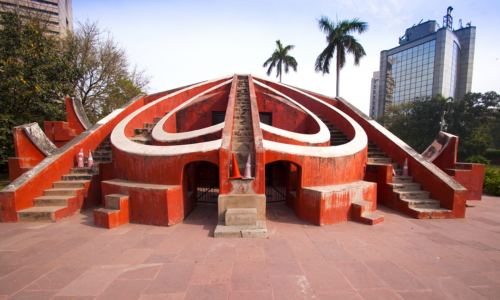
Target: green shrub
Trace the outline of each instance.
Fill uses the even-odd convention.
[[[488,159],[500,159],[500,150],[488,150],[485,156]]]
[[[500,196],[500,168],[499,168],[495,166],[489,166],[485,168],[485,173],[483,187],[484,192],[494,196]]]
[[[472,163],[481,164],[489,165],[490,161],[486,159],[482,156],[478,155],[474,156],[472,156],[468,157],[465,161],[468,163]]]

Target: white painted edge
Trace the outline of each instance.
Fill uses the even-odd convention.
[[[201,136],[213,133],[220,131],[224,128],[225,122],[214,125],[204,128],[187,132],[177,133],[168,133],[163,130],[163,126],[167,119],[174,115],[178,111],[187,106],[188,106],[198,98],[210,92],[223,86],[231,83],[233,80],[231,77],[231,79],[209,89],[193,97],[180,105],[171,111],[158,122],[153,129],[152,134],[153,139],[162,142],[172,142],[195,138]]]
[[[204,82],[186,88],[160,98],[146,105],[132,113],[120,122],[113,130],[110,138],[112,145],[122,152],[147,156],[174,156],[189,153],[202,152],[206,152],[219,149],[222,143],[222,139],[206,142],[186,145],[166,146],[162,146],[144,145],[133,142],[126,137],[124,131],[127,124],[140,113],[148,108],[157,104],[162,101],[191,89],[223,79],[230,78],[232,79],[233,75],[227,76]]]
[[[305,112],[313,118],[318,124],[320,128],[319,132],[315,134],[305,134],[297,133],[282,129],[278,128],[262,123],[259,124],[262,130],[272,133],[276,135],[292,139],[301,142],[309,143],[314,144],[324,143],[329,141],[331,137],[330,132],[327,126],[314,114],[306,108],[289,97],[270,87],[258,81],[253,82],[258,85],[266,88],[270,90],[301,108]]]
[[[326,158],[331,157],[337,157],[351,155],[355,154],[363,150],[368,145],[368,139],[366,133],[359,124],[346,114],[335,107],[317,98],[294,88],[275,82],[275,83],[304,95],[322,104],[335,111],[349,122],[354,129],[355,135],[351,141],[343,145],[326,147],[303,146],[286,144],[265,140],[263,138],[263,147],[268,150],[299,155],[317,157],[322,157]],[[266,80],[257,76],[252,76],[255,78]],[[271,89],[271,88],[261,83],[261,85]],[[258,83],[255,80],[254,83]]]

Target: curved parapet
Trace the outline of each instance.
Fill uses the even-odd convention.
[[[49,140],[43,131],[39,126],[38,123],[31,123],[15,127],[23,130],[26,134],[26,135],[35,146],[46,156],[48,156],[55,152],[58,148]]]
[[[92,125],[90,121],[89,121],[84,108],[80,99],[70,98],[69,98],[71,102],[75,117],[83,128],[85,130],[89,129]],[[68,122],[72,123],[71,122],[68,116]]]
[[[453,135],[442,131],[440,131],[433,142],[422,154],[423,157],[429,161],[432,162],[444,151],[454,137],[456,138],[457,137]]]

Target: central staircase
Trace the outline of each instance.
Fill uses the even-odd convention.
[[[255,169],[254,164],[255,160],[254,149],[253,133],[251,112],[249,92],[248,80],[246,77],[243,79],[238,78],[237,92],[235,104],[235,111],[232,135],[232,151],[235,155],[239,170],[241,174],[244,174],[244,170],[247,162],[248,155],[251,154],[252,160],[252,174],[254,174]]]
[[[316,115],[328,128],[330,132],[331,139],[330,142],[330,146],[337,146],[345,144],[349,142],[350,141],[345,134],[336,127],[325,118],[321,115],[316,114]]]

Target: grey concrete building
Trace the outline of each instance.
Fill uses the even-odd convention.
[[[72,0],[0,0],[0,12],[4,10],[10,9],[19,11],[23,15],[37,15],[47,21],[48,31],[53,34],[60,35],[58,34],[64,35],[67,30],[73,31]]]
[[[464,27],[460,21],[459,28],[453,30],[453,19],[451,15],[452,7],[448,7],[447,15],[443,19],[443,27],[433,20],[427,21],[407,29],[404,36],[399,41],[400,46],[387,50],[382,51],[380,55],[380,86],[378,100],[373,118],[381,116],[389,105],[397,105],[420,98],[420,99],[442,94],[445,98],[451,97],[458,102],[466,93],[471,91],[475,42],[476,28],[469,23]]]
[[[373,76],[371,81],[370,90],[370,108],[369,113],[370,117],[375,118],[378,114],[378,108],[377,106],[379,94],[379,84],[380,80],[379,75],[379,71],[375,71],[377,72],[373,72]]]

